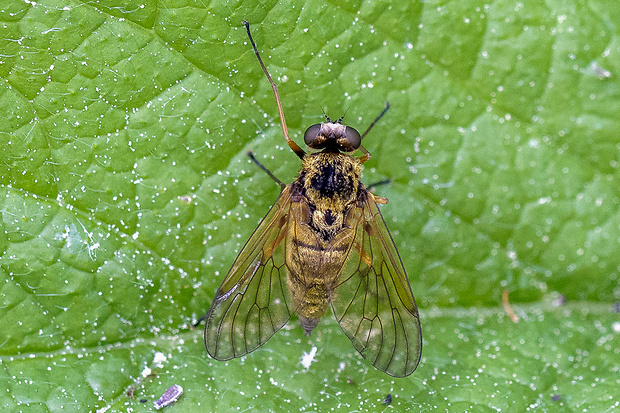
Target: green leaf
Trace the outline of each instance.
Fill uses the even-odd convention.
[[[393,407],[405,411],[609,411],[619,407],[618,318],[612,306],[620,297],[620,191],[619,178],[620,82],[619,13],[604,2],[512,2],[442,1],[433,3],[393,2],[256,2],[134,1],[64,2],[45,0],[38,2],[4,1],[0,9],[0,106],[4,119],[0,127],[0,358],[3,411],[152,411],[154,401],[171,385],[180,384],[186,392],[169,411],[374,411],[391,408],[381,402],[391,393]],[[206,356],[200,331],[191,327],[205,312],[235,256],[278,195],[278,187],[244,155],[251,149],[282,181],[292,182],[301,164],[284,141],[271,88],[253,54],[240,21],[249,20],[262,57],[278,85],[291,137],[301,144],[303,131],[327,114],[363,131],[389,101],[392,108],[363,141],[373,156],[366,164],[364,183],[392,179],[376,191],[391,200],[382,210],[407,270],[422,316],[424,343],[422,364],[411,377],[396,380],[373,369],[353,348],[330,315],[308,339],[295,320],[257,351],[236,361],[217,362]],[[512,322],[502,306],[502,293],[507,290],[519,323]],[[315,347],[314,361],[306,368],[299,361]]]

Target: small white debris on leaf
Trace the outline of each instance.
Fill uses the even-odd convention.
[[[309,369],[310,366],[312,362],[316,361],[314,358],[317,352],[317,347],[313,346],[310,351],[309,353],[303,352],[303,354],[300,362],[305,369]]]
[[[154,356],[153,363],[154,367],[159,368],[163,367],[165,361],[167,361],[167,357],[162,353],[160,352],[156,352]]]

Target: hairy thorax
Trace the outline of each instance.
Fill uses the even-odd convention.
[[[304,190],[304,195],[310,208],[310,225],[322,234],[325,241],[329,241],[344,225],[345,215],[350,206],[356,201],[361,177],[362,165],[358,159],[341,153],[319,152],[307,156],[303,161],[302,173],[299,177],[299,182]]]

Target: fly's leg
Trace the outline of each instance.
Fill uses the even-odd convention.
[[[386,185],[390,183],[391,183],[391,179],[388,178],[368,185],[367,188],[368,191],[373,192],[376,188],[378,186]]]
[[[384,109],[370,125],[366,130],[361,136],[361,141],[367,135],[374,126],[385,114],[390,107],[389,102],[386,102],[386,105]],[[363,163],[367,161],[370,157],[371,155],[369,151],[364,148],[364,146],[360,145],[359,149],[365,154],[361,158],[360,156],[360,161]]]
[[[298,146],[294,141],[289,138],[287,127],[278,91],[277,87],[267,70],[261,58],[256,45],[251,35],[249,24],[247,21],[242,21],[245,27],[250,41],[256,56],[262,68],[272,87],[275,97],[279,113],[282,130],[288,145],[299,158],[303,159],[305,155],[305,151]]]
[[[252,151],[248,151],[247,154],[254,163],[262,170],[273,180],[280,186],[282,190],[287,186],[282,182],[270,171],[261,163],[255,157]]]

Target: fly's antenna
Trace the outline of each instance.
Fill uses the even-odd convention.
[[[344,114],[337,120],[339,121],[335,122],[340,124],[345,117],[349,109],[350,108],[346,108]]]
[[[299,158],[303,159],[305,155],[305,151],[298,146],[294,141],[289,138],[287,127],[277,87],[267,70],[260,56],[259,52],[250,32],[249,21],[243,21],[251,44],[261,66],[263,71],[268,79],[272,87],[275,97],[279,113],[281,124],[282,130],[286,140],[289,146],[295,153]]]
[[[383,110],[369,126],[366,130],[361,136],[361,141],[365,137],[379,120],[383,117],[390,107],[389,102],[386,102],[386,106]],[[359,149],[365,154],[359,159],[362,163],[366,162],[370,157],[371,155],[369,151],[365,149],[363,145],[360,145]]]
[[[324,107],[321,108],[321,109],[325,118],[326,118],[327,123],[331,123],[332,122],[330,118],[327,114]]]

